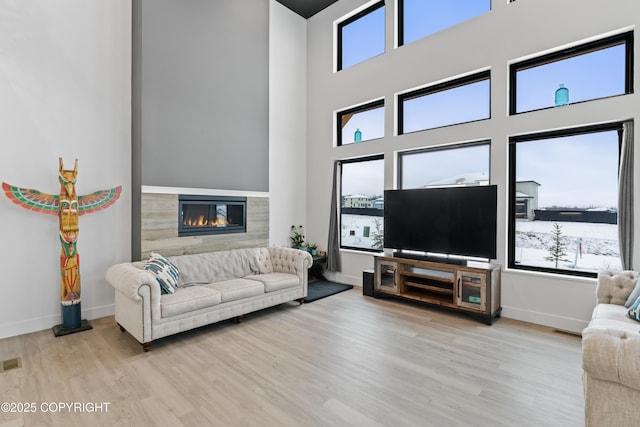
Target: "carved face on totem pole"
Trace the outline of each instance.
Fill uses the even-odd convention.
[[[73,170],[64,170],[62,160],[60,157],[59,181],[61,186],[59,197],[59,226],[61,243],[64,245],[74,246],[73,250],[69,250],[68,252],[75,252],[75,246],[77,239],[79,230],[78,223],[78,200],[75,189],[75,184],[78,171],[78,162],[76,158]],[[69,253],[70,257],[73,254]]]

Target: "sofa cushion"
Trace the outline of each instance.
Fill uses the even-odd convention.
[[[148,260],[144,264],[143,268],[151,273],[155,278],[159,284],[163,294],[173,294],[178,283],[179,275],[179,271],[177,267],[161,255],[152,252]]]
[[[204,286],[215,290],[220,293],[222,302],[234,301],[264,294],[265,288],[263,284],[258,281],[239,278],[212,283]]]
[[[636,322],[628,317],[627,316],[627,310],[623,305],[611,304],[598,304],[594,309],[589,327],[594,327],[600,329],[616,329],[637,334],[640,329],[640,325]]]
[[[216,305],[221,303],[221,294],[217,290],[209,288],[205,286],[189,286],[191,287],[180,288],[173,294],[162,295],[160,300],[161,314],[163,318],[177,315]]]
[[[300,281],[297,275],[288,273],[273,272],[264,274],[248,276],[245,278],[262,282],[264,285],[265,292],[271,292],[287,288],[295,287],[300,285]]]

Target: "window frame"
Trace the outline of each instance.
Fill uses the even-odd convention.
[[[396,0],[397,8],[397,15],[396,24],[397,32],[396,36],[397,44],[397,48],[401,47],[405,45],[404,36],[405,25],[404,18],[404,4],[405,0]],[[423,39],[444,30],[443,28],[442,30],[436,32],[422,37],[411,42]],[[468,20],[463,20],[449,27],[446,27],[445,29],[453,27],[467,21]],[[495,0],[490,0],[489,12],[493,10],[493,1]],[[472,19],[481,15],[477,15],[468,19]],[[516,0],[509,0],[514,1]]]
[[[411,133],[425,131],[481,121],[491,119],[491,70],[488,69],[483,71],[477,72],[464,76],[401,93],[396,95],[397,115],[397,135],[404,135],[404,102],[410,100],[465,86],[470,84],[477,83],[487,80],[489,81],[489,97],[488,101],[489,109],[489,116],[485,118],[450,124],[408,132]]]
[[[617,96],[632,94],[634,90],[633,85],[634,76],[633,72],[634,38],[634,31],[629,31],[601,39],[570,47],[546,54],[514,63],[509,65],[509,116],[547,109],[554,108],[554,106],[544,107],[539,109],[516,112],[517,98],[517,73],[535,67],[564,60],[605,49],[624,44],[625,46],[625,92],[622,94],[584,100],[573,103],[569,103],[569,105]]]
[[[377,154],[363,157],[345,159],[340,161],[340,175],[339,179],[340,187],[339,201],[340,199],[338,216],[339,220],[339,229],[340,231],[339,236],[340,240],[339,245],[340,250],[350,250],[374,253],[380,253],[381,249],[359,247],[355,246],[347,246],[342,243],[342,214],[343,205],[342,207],[343,189],[343,167],[345,164],[379,160],[383,160],[383,175],[384,173],[384,154]],[[384,192],[384,184],[381,190]],[[383,214],[383,220],[384,218],[384,212]]]
[[[381,8],[385,7],[385,1],[382,0],[374,4],[337,23],[336,26],[336,35],[337,47],[336,52],[337,56],[336,61],[336,72],[343,70],[343,28],[365,16],[376,11]]]
[[[344,110],[340,110],[336,112],[336,145],[338,146],[351,145],[352,143],[344,144],[342,140],[342,120],[343,116],[350,114],[354,114],[361,113],[379,108],[383,108],[384,113],[385,101],[384,97],[380,99],[365,103],[354,107],[348,108]],[[384,133],[382,137],[374,138],[367,140],[361,142],[373,141],[372,140],[384,138]],[[383,125],[384,128],[384,122]]]
[[[398,152],[397,159],[397,178],[398,189],[404,189],[403,180],[403,157],[414,154],[419,154],[433,152],[453,150],[463,148],[468,148],[487,145],[489,149],[488,180],[490,186],[491,178],[491,139],[482,139],[476,141],[456,143],[455,144],[432,147],[425,147],[417,149]],[[430,188],[441,188],[447,186],[435,186]]]
[[[597,277],[597,273],[593,272],[574,270],[558,269],[538,266],[522,265],[515,262],[516,245],[516,160],[517,144],[521,142],[530,142],[540,140],[574,136],[609,131],[618,131],[618,172],[620,167],[620,160],[622,144],[622,133],[623,123],[619,122],[602,124],[582,126],[568,129],[549,131],[545,131],[514,136],[509,137],[508,158],[508,215],[507,222],[508,226],[507,257],[507,266],[511,269],[525,271],[531,271],[558,274],[567,276],[588,277],[593,278]]]

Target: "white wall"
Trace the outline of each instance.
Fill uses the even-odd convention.
[[[80,195],[123,184],[123,192],[119,202],[105,210],[80,217],[80,233],[78,243],[81,264],[83,318],[93,319],[113,313],[114,290],[104,279],[104,273],[110,265],[130,258],[130,162],[131,8],[130,1],[38,0],[0,3],[0,134],[2,138],[2,154],[0,158],[0,180],[18,186],[36,189],[46,193],[58,194],[58,158],[63,156],[65,168],[72,169],[74,159],[79,158],[79,171],[76,189]],[[0,303],[0,338],[48,328],[60,323],[59,274],[59,242],[57,217],[30,212],[20,208],[1,195],[0,206],[0,262],[3,272]]]
[[[308,198],[307,232],[310,240],[326,243],[333,160],[383,153],[385,157],[385,189],[393,188],[395,153],[400,150],[486,138],[491,140],[491,182],[499,186],[498,245],[497,263],[506,266],[508,143],[509,135],[634,118],[640,111],[640,96],[635,94],[572,105],[560,110],[550,109],[509,117],[507,113],[509,63],[519,58],[640,24],[640,3],[635,0],[619,0],[614,6],[600,0],[520,0],[514,3],[493,0],[491,12],[400,48],[394,48],[394,0],[386,0],[386,53],[337,73],[333,72],[334,39],[333,22],[364,4],[366,0],[341,0],[308,20],[308,157]],[[480,69],[491,67],[491,119],[483,121],[394,137],[394,93]],[[578,332],[585,326],[595,302],[595,280],[570,278],[548,274],[536,274],[519,271],[504,271],[502,277],[503,316],[524,320]],[[379,140],[333,148],[333,112],[342,108],[384,96],[386,104],[386,136]],[[342,273],[331,275],[337,281],[361,284],[362,269],[373,267],[373,255],[342,251]],[[636,251],[635,266],[640,265],[640,251]],[[636,150],[636,163],[640,158],[640,150]],[[635,82],[639,80],[635,65]],[[636,241],[640,231],[636,226]],[[635,52],[640,52],[636,41]],[[636,176],[636,189],[640,188]]]
[[[270,54],[269,77],[269,108],[270,112],[269,125],[269,147],[270,245],[289,246],[290,225],[305,225],[306,215],[307,188],[306,163],[307,148],[305,143],[307,135],[306,112],[307,97],[306,38],[306,20],[274,0],[270,0],[270,25],[269,44]]]

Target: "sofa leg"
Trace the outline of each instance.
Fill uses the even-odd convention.
[[[299,298],[295,301],[298,301],[299,305],[302,305],[303,304],[305,299],[304,298],[304,297],[300,298]]]
[[[144,352],[148,352],[149,351],[151,346],[151,342],[146,342],[141,344],[144,351]]]
[[[121,325],[118,323],[117,324],[119,327],[121,332],[125,332],[125,328]]]
[[[243,315],[238,315],[240,316],[235,317],[235,323],[237,324],[241,323],[243,319]]]

